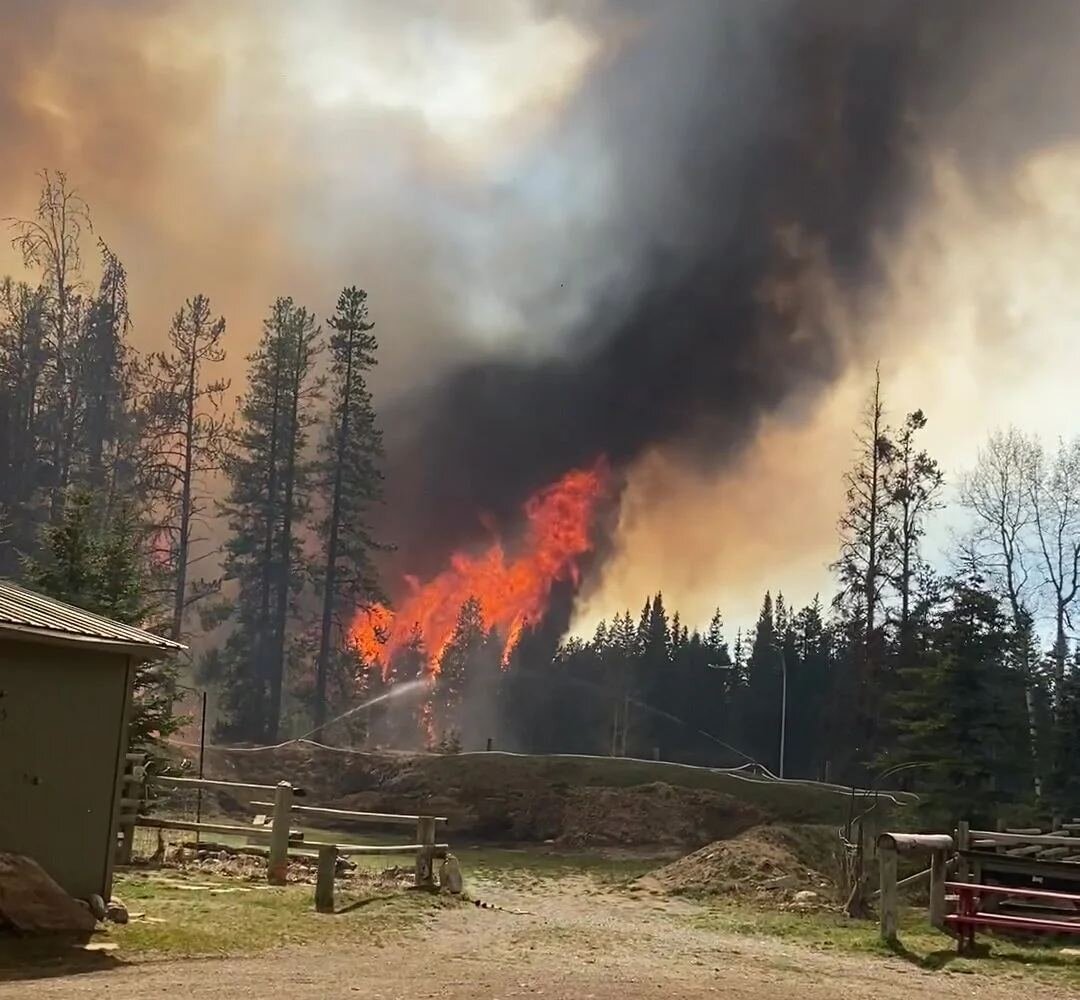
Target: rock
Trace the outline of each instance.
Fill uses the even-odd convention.
[[[459,896],[463,890],[463,880],[459,863],[455,856],[448,853],[441,863],[439,871],[439,882],[441,890]]]
[[[23,933],[76,932],[90,932],[95,928],[95,918],[91,911],[70,896],[32,859],[22,855],[0,852],[0,926],[9,926]]]
[[[810,890],[802,890],[794,894],[794,902],[802,904],[814,903],[818,901],[819,897],[818,893]]]
[[[791,889],[799,884],[799,877],[790,874],[771,879],[763,884],[763,888],[767,890],[772,890]]]
[[[107,919],[112,922],[118,924],[127,924],[129,921],[129,913],[125,905],[120,900],[112,899],[107,906]]]
[[[105,902],[101,896],[96,894],[91,896],[87,902],[89,908],[96,920],[104,921],[106,918],[107,910]]]

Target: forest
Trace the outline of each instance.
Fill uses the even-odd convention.
[[[93,228],[89,207],[62,173],[45,173],[35,214],[5,221],[26,271],[0,280],[0,573],[65,601],[191,644],[191,662],[141,669],[133,740],[164,740],[185,721],[176,707],[182,680],[215,692],[215,741],[269,744],[304,734],[352,745],[633,755],[728,767],[754,763],[787,777],[909,788],[919,792],[927,817],[965,815],[976,821],[1080,813],[1080,654],[1070,628],[1080,593],[1080,438],[1048,448],[1021,429],[996,430],[952,483],[921,443],[928,416],[917,410],[894,420],[879,376],[858,415],[837,540],[835,597],[793,608],[778,589],[763,596],[756,624],[730,630],[719,608],[708,623],[686,622],[658,588],[639,607],[613,613],[589,638],[556,635],[542,623],[524,632],[508,654],[475,596],[462,603],[450,641],[428,651],[421,631],[386,665],[367,662],[349,633],[357,609],[387,604],[379,559],[395,542],[379,534],[385,455],[369,381],[379,350],[365,290],[346,286],[325,316],[286,296],[270,303],[242,386],[225,379],[227,322],[200,293],[179,304],[157,351],[134,349],[124,264]],[[947,503],[959,505],[964,525],[944,557],[925,551],[926,528]],[[338,718],[356,706],[419,677],[421,693]]]

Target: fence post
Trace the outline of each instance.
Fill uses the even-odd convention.
[[[898,905],[897,879],[898,863],[898,855],[895,847],[879,846],[880,900],[880,938],[887,943],[892,944],[897,940]]]
[[[969,863],[964,852],[968,851],[970,846],[970,822],[965,820],[959,820],[957,828],[958,870],[958,882],[969,882]]]
[[[126,764],[121,793],[119,830],[121,838],[117,851],[116,863],[122,865],[130,864],[132,856],[135,822],[145,795],[145,755],[129,753],[126,758]]]
[[[293,795],[292,785],[286,781],[279,781],[275,789],[268,867],[268,880],[271,885],[286,885],[288,862],[288,846]]]
[[[940,850],[934,850],[931,856],[930,881],[929,912],[931,926],[940,929],[944,929],[946,912],[946,893],[945,884],[947,876],[947,852]]]
[[[334,895],[337,859],[337,845],[327,845],[319,848],[318,857],[317,879],[315,893],[315,907],[318,913],[334,913]]]
[[[419,817],[417,825],[417,841],[418,845],[415,868],[415,884],[417,888],[431,888],[435,885],[434,872],[435,819],[431,817]]]

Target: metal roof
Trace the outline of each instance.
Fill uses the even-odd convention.
[[[4,580],[0,580],[0,635],[14,635],[27,639],[121,648],[135,654],[154,655],[159,652],[185,650],[185,646],[134,627],[120,623],[55,600]]]

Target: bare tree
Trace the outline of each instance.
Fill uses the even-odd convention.
[[[1015,627],[1019,628],[1032,613],[1030,532],[1034,519],[1025,475],[1032,442],[1015,428],[991,434],[985,446],[979,451],[975,467],[961,481],[960,499],[963,505],[974,515],[976,523],[972,543],[981,565],[998,584],[1010,607]]]
[[[1026,452],[1025,485],[1031,512],[1044,588],[1049,592],[1052,605],[1055,636],[1053,651],[1055,695],[1059,704],[1064,686],[1068,644],[1066,626],[1071,627],[1071,611],[1080,589],[1080,437],[1069,442],[1061,441],[1055,453],[1048,455],[1040,444],[1032,442]]]
[[[975,467],[961,481],[960,500],[974,517],[975,527],[962,555],[971,570],[986,574],[997,587],[1009,607],[1021,659],[1020,666],[1024,676],[1025,704],[1032,751],[1039,745],[1035,696],[1037,684],[1033,644],[1029,641],[1033,626],[1036,592],[1031,569],[1035,555],[1032,548],[1032,535],[1035,518],[1028,481],[1032,441],[1015,428],[992,433],[978,454]],[[1037,797],[1041,792],[1041,783],[1036,775],[1035,788]]]

